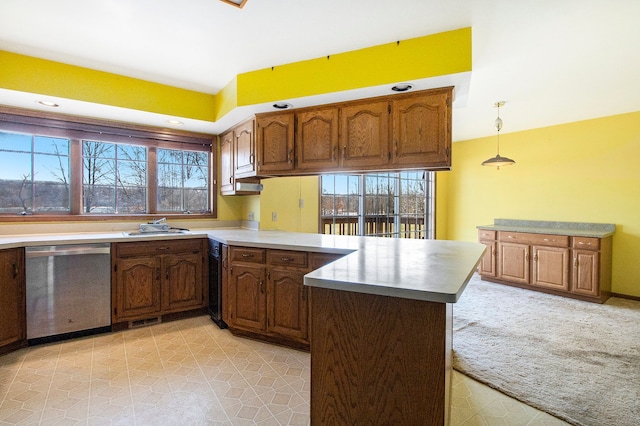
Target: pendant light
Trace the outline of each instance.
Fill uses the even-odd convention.
[[[486,160],[481,164],[484,166],[494,166],[499,170],[501,166],[507,166],[515,164],[515,161],[506,157],[501,157],[499,154],[499,139],[500,131],[502,128],[502,119],[500,118],[499,111],[500,107],[504,106],[505,102],[504,101],[494,102],[494,107],[498,108],[498,115],[494,123],[495,128],[497,131],[497,154],[496,156]]]

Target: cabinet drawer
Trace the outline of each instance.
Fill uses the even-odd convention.
[[[496,231],[484,230],[480,229],[479,231],[478,229],[478,239],[481,240],[495,240],[496,238]]]
[[[162,240],[119,243],[116,244],[116,257],[122,257],[149,255],[154,255],[170,253],[198,252],[202,250],[202,239],[183,239],[179,240]]]
[[[514,232],[509,232],[501,231],[497,233],[499,241],[504,242],[509,242],[525,244],[559,247],[569,247],[569,236],[546,234],[537,234]]]
[[[272,265],[290,266],[302,268],[306,268],[308,265],[308,257],[306,252],[295,251],[277,250],[269,250],[268,254],[269,264]]]
[[[600,246],[600,238],[582,237],[573,237],[572,242],[572,248],[576,249],[599,250]]]
[[[261,263],[265,263],[266,257],[266,250],[260,248],[238,247],[230,247],[230,262],[242,262]]]

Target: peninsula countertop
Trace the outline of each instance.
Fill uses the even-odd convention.
[[[99,242],[125,242],[208,237],[229,245],[277,249],[344,254],[341,258],[306,275],[303,282],[308,286],[444,303],[454,303],[458,300],[477,266],[485,249],[485,245],[470,242],[343,236],[275,231],[263,231],[235,228],[219,229],[196,229],[188,233],[169,236],[161,235],[128,236],[122,232],[48,234],[30,235],[10,235],[0,236],[0,248],[22,247],[39,245],[76,244]]]

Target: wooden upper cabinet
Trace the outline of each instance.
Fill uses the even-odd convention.
[[[234,139],[235,139],[233,155],[234,159],[234,175],[235,179],[246,177],[256,177],[255,150],[255,143],[254,122],[253,118],[239,125],[234,128]]]
[[[232,130],[220,136],[220,162],[221,166],[220,177],[220,190],[222,194],[229,193],[234,191],[234,173],[233,152],[234,132]]]
[[[339,155],[338,138],[339,134],[338,125],[339,109],[335,106],[321,108],[316,108],[297,113],[296,139],[297,159],[297,169],[302,172],[334,170],[338,167]]]
[[[340,133],[340,153],[343,168],[374,168],[388,164],[390,155],[389,138],[389,101],[384,101],[350,104],[341,108]]]
[[[391,99],[392,115],[393,151],[392,158],[392,165],[401,167],[447,168],[451,166],[451,106],[452,88],[446,88]]]
[[[294,170],[294,112],[285,112],[283,113],[260,115],[256,116],[256,148],[258,159],[258,173],[267,174],[274,172],[285,172]]]

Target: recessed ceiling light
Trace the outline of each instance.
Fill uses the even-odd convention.
[[[411,90],[413,87],[413,85],[408,83],[399,83],[401,84],[397,84],[392,87],[391,90],[397,92],[403,92]]]
[[[288,103],[282,102],[278,102],[280,103],[274,103],[273,106],[274,108],[279,109],[287,109],[292,107],[292,105]]]
[[[167,120],[167,123],[172,125],[179,126],[183,125],[184,123],[178,120],[174,119],[169,119],[171,120]]]
[[[44,106],[51,107],[59,107],[59,104],[56,103],[52,101],[39,100],[41,101],[38,101],[39,104]]]

